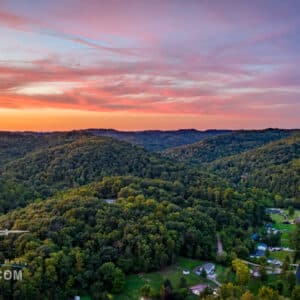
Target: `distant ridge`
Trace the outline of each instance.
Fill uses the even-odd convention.
[[[285,138],[298,131],[297,130],[277,129],[268,128],[264,130],[243,130],[228,132],[220,136],[213,136],[201,141],[192,144],[179,146],[172,149],[168,149],[165,151],[165,155],[180,161],[186,161],[196,163],[207,163],[229,156],[238,154],[264,145],[270,142]]]

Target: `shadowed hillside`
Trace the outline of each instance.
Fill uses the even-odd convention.
[[[248,150],[256,148],[268,143],[288,136],[294,132],[291,130],[267,129],[266,130],[244,131],[238,131],[206,139],[200,142],[171,149],[165,151],[165,155],[176,159],[177,160],[195,163],[207,163],[225,157],[241,153]]]
[[[269,190],[273,193],[278,194],[284,197],[289,197],[297,200],[300,208],[300,134],[299,132],[287,138],[276,141],[255,149],[230,157],[213,162],[210,166],[212,171],[219,175],[228,179],[234,183],[241,183],[247,186],[253,186]]]

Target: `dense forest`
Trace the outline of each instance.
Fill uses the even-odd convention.
[[[253,149],[268,143],[291,135],[294,131],[289,130],[271,129],[264,130],[242,131],[233,132],[218,136],[206,139],[197,143],[169,149],[165,150],[166,156],[175,158],[176,159],[193,163],[206,163],[229,156],[241,153],[248,150]]]
[[[266,189],[277,195],[278,201],[278,206],[283,204],[279,202],[285,200],[287,201],[286,205],[292,204],[300,208],[300,191],[299,187],[300,177],[300,133],[298,132],[289,137],[273,142],[261,147],[242,153],[242,154],[215,161],[210,166],[214,173],[227,178],[234,183],[242,183],[243,185]]]
[[[130,174],[148,178],[170,177],[173,172],[177,173],[180,168],[167,160],[163,160],[156,154],[148,154],[144,149],[125,142],[114,140],[110,138],[82,136],[77,136],[76,140],[70,139],[66,143],[58,145],[50,146],[28,153],[23,157],[12,161],[1,167],[1,178],[0,185],[4,187],[0,190],[0,211],[6,211],[17,206],[24,205],[30,200],[37,198],[45,198],[62,189],[79,186],[96,180],[109,175],[125,175]],[[16,184],[16,188],[10,188]]]
[[[130,274],[159,270],[175,263],[179,257],[185,257],[219,262],[227,266],[237,258],[246,260],[255,249],[255,242],[249,238],[255,232],[263,230],[265,222],[271,222],[264,208],[276,205],[299,207],[299,131],[271,130],[260,131],[219,132],[217,136],[186,147],[193,150],[191,155],[176,148],[160,153],[168,143],[162,141],[153,148],[150,137],[144,140],[151,152],[134,143],[85,131],[40,134],[32,133],[0,133],[0,173],[0,228],[26,230],[30,232],[21,235],[0,237],[0,261],[9,260],[23,265],[23,281],[5,282],[0,286],[0,299],[68,299],[77,294],[88,294],[93,299],[109,299],[110,295],[122,292],[126,276]],[[217,236],[222,240],[224,251],[220,257],[218,253]],[[160,299],[186,299],[185,295],[175,295]],[[178,137],[178,131],[174,135],[174,142]],[[160,140],[160,133],[155,139]],[[160,152],[153,152],[154,148]]]
[[[16,299],[66,299],[67,297],[86,290],[96,298],[104,296],[106,292],[119,292],[124,284],[124,274],[131,272],[145,272],[155,269],[159,269],[175,261],[178,255],[212,260],[216,255],[216,230],[221,232],[227,249],[233,249],[241,257],[246,257],[253,246],[252,244],[243,242],[252,226],[257,226],[263,219],[264,212],[263,203],[258,203],[259,194],[249,191],[249,201],[243,202],[243,196],[228,189],[221,190],[208,188],[204,186],[190,187],[187,192],[181,182],[171,182],[158,179],[143,179],[135,177],[106,177],[102,181],[61,193],[52,198],[34,203],[21,210],[17,210],[0,217],[0,227],[24,229],[31,231],[18,238],[8,237],[1,243],[1,247],[10,251],[3,251],[3,257],[28,264],[23,281],[15,284],[14,295]],[[109,279],[102,278],[102,272],[112,272],[113,281],[108,283]],[[11,293],[10,286],[2,286],[2,296]],[[116,203],[107,203],[105,199],[115,199]],[[239,215],[234,214],[235,209],[239,211]],[[103,295],[98,295],[101,290]]]

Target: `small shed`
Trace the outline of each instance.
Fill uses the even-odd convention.
[[[190,273],[190,271],[188,270],[183,270],[182,273],[184,275],[189,275]]]
[[[104,201],[108,204],[115,204],[117,200],[118,199],[104,199]]]

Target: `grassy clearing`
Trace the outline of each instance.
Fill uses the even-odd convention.
[[[277,251],[275,252],[271,252],[270,257],[271,258],[273,258],[279,260],[283,262],[285,260],[286,256],[289,256],[290,257],[290,261],[293,261],[293,253],[291,252],[281,251]]]
[[[286,230],[286,232],[290,232],[294,230],[296,227],[296,225],[294,224],[284,224],[276,223],[274,226],[275,229],[282,230]]]
[[[271,214],[270,216],[275,223],[274,226],[275,229],[283,231],[281,235],[281,246],[284,247],[289,247],[290,245],[290,234],[294,229],[295,231],[296,225],[294,224],[284,224],[281,222],[285,221],[283,217],[281,215],[275,214]],[[295,214],[296,217],[297,213],[300,213],[300,211],[297,211]]]
[[[300,217],[300,211],[298,208],[297,210],[296,208],[295,213],[293,217],[289,217],[287,218],[291,221],[295,220],[295,218]],[[286,209],[284,209],[284,211],[288,216],[288,210]]]
[[[196,275],[193,271],[199,265],[203,264],[203,261],[181,257],[176,264],[157,272],[136,274],[127,276],[126,280],[126,284],[123,293],[119,295],[115,295],[111,298],[114,300],[139,300],[139,290],[143,285],[148,284],[158,293],[162,284],[165,279],[169,279],[171,282],[174,288],[179,288],[180,278],[183,277],[187,280],[187,286],[191,286],[196,285],[202,283],[207,283],[214,287],[214,285],[211,281],[202,278]],[[217,265],[216,268],[217,275],[217,279],[221,282],[225,279],[226,269],[225,267]],[[184,270],[189,270],[191,274],[187,275],[183,275],[182,272]],[[190,299],[198,299],[191,295]]]
[[[290,247],[291,249],[290,238],[290,234],[296,229],[296,225],[294,224],[282,224],[283,221],[285,221],[283,217],[279,215],[275,214],[271,214],[271,218],[275,223],[274,228],[278,230],[282,230],[285,232],[282,232],[281,237],[281,246],[284,247]],[[282,261],[288,256],[290,257],[291,261],[293,261],[293,252],[279,251],[277,252],[272,252],[270,253],[270,257]],[[300,216],[300,210],[296,210],[294,216],[291,218],[289,218],[289,221],[293,221],[296,218]],[[284,210],[284,211],[288,216],[288,210]]]
[[[275,222],[277,224],[279,224],[283,222],[284,220],[285,222],[285,220],[282,215],[276,214],[270,214],[270,216],[274,223]]]

